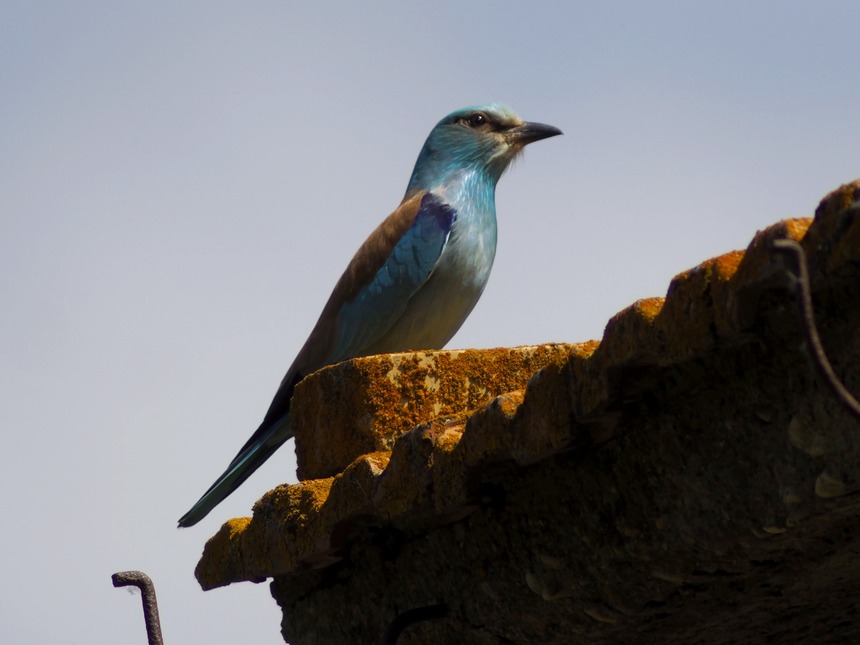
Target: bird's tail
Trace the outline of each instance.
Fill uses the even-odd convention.
[[[201,520],[217,505],[235,490],[269,458],[280,446],[292,436],[289,421],[289,413],[272,424],[264,421],[232,461],[224,472],[203,495],[186,514],[179,519],[178,524],[180,528],[193,526]]]

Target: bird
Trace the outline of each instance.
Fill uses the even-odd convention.
[[[451,339],[475,306],[487,283],[496,252],[497,234],[495,187],[502,174],[528,144],[563,133],[554,126],[522,120],[513,110],[498,103],[466,107],[446,115],[431,131],[418,156],[401,203],[361,245],[336,284],[318,320],[283,379],[261,423],[223,473],[179,521],[179,527],[192,527],[228,496],[293,435],[290,422],[290,403],[297,382],[323,367],[356,357],[415,350],[441,349]]]

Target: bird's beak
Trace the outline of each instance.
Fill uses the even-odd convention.
[[[553,126],[545,124],[533,122],[525,122],[520,125],[510,129],[506,133],[510,141],[521,146],[547,138],[563,134],[561,130]]]

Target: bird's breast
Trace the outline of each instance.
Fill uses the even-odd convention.
[[[373,349],[372,353],[384,353],[409,349],[441,349],[458,330],[479,299],[487,283],[495,255],[497,232],[494,208],[491,203],[489,208],[482,210],[459,208],[447,242],[429,279],[412,297],[403,315]]]

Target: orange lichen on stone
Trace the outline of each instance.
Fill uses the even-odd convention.
[[[534,372],[551,363],[565,361],[571,346],[562,344],[548,344],[530,347],[409,353],[360,358],[323,369],[298,385],[292,404],[292,421],[295,434],[300,479],[324,477],[340,472],[359,455],[381,450],[390,450],[396,438],[419,423],[439,417],[460,417],[504,392],[522,387]]]
[[[525,398],[525,391],[515,390],[498,396],[470,416],[466,425],[466,433],[458,448],[462,461],[475,464],[509,458],[510,454],[511,438],[508,431]]]
[[[791,283],[791,278],[786,270],[785,257],[772,249],[772,241],[777,239],[803,240],[812,222],[810,218],[799,218],[781,221],[757,233],[747,248],[734,274],[725,286],[725,292],[719,292],[721,305],[715,312],[715,327],[721,337],[731,337],[744,332],[754,322],[760,297],[764,292],[777,288],[784,288]]]
[[[717,257],[713,261],[713,266],[714,270],[713,275],[714,279],[722,282],[730,279],[736,271],[744,255],[743,251],[736,250]]]
[[[702,263],[692,270],[675,277],[670,285],[667,297],[667,304],[657,326],[659,335],[666,339],[660,361],[665,364],[687,359],[707,351],[720,339],[723,330],[719,322],[727,318],[725,308],[732,281],[745,255],[743,251],[732,251]]]
[[[244,566],[245,560],[241,548],[244,543],[245,530],[251,521],[249,517],[231,519],[223,524],[220,530],[208,540],[204,548],[204,553],[194,573],[204,590],[217,586],[220,580],[248,580]]]
[[[254,517],[229,521],[205,546],[203,556],[195,572],[198,581],[204,589],[220,586],[225,582],[216,572],[223,574],[225,567],[234,566],[233,575],[241,575],[242,579],[255,580],[267,577],[275,570],[282,572],[295,570],[301,561],[310,561],[313,554],[318,557],[325,554],[328,542],[328,528],[321,525],[319,511],[328,496],[332,480],[305,481],[298,485],[282,485],[265,494],[254,506]],[[231,564],[222,561],[225,555]]]
[[[638,356],[644,354],[649,355],[654,351],[643,345],[641,341],[651,338],[650,329],[663,306],[664,302],[662,298],[648,298],[637,301],[612,317],[606,325],[603,338],[595,353],[595,359],[610,362],[617,362],[636,361]]]

